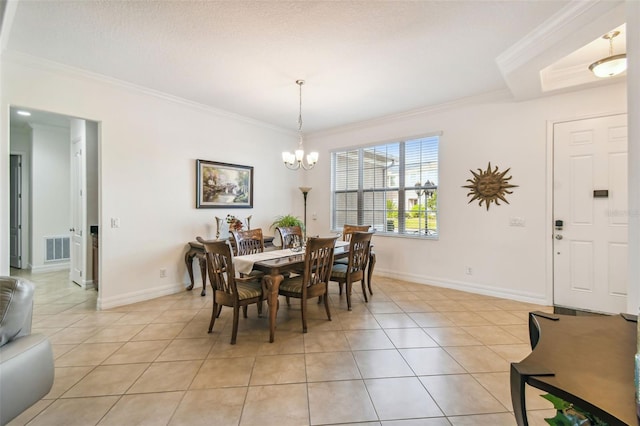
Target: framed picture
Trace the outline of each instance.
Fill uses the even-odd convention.
[[[253,208],[253,167],[202,160],[198,159],[196,162],[196,208]]]

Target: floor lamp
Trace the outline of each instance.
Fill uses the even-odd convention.
[[[306,240],[307,224],[307,196],[310,191],[313,188],[309,187],[299,187],[299,188],[303,194],[304,200],[304,221],[303,238],[305,242]]]

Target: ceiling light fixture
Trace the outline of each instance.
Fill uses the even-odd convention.
[[[296,170],[302,167],[304,170],[308,170],[314,167],[318,160],[318,152],[311,152],[306,157],[306,165],[304,161],[305,155],[303,145],[302,122],[302,85],[306,82],[303,80],[297,80],[295,84],[299,85],[299,105],[298,128],[299,145],[297,150],[293,154],[289,152],[282,152],[282,158],[286,167],[292,170]]]
[[[589,70],[593,72],[595,76],[603,78],[615,76],[625,71],[627,67],[626,53],[614,55],[613,52],[613,39],[621,33],[618,31],[613,31],[602,36],[603,39],[609,40],[609,56],[593,63],[589,66]]]
[[[31,116],[31,113],[27,111],[19,110],[15,112],[18,113],[16,114],[23,116]]]

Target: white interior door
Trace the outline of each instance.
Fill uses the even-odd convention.
[[[627,245],[628,210],[627,179],[627,114],[622,114],[554,124],[554,305],[592,311],[614,313],[626,311],[628,250]]]
[[[86,265],[86,246],[83,235],[86,221],[85,202],[86,187],[85,168],[85,149],[86,141],[84,133],[84,122],[81,120],[71,120],[71,132],[72,136],[71,147],[71,162],[72,166],[71,187],[71,228],[70,279],[74,282],[84,287],[86,283],[84,276],[84,265]],[[74,124],[81,126],[83,131],[74,132]],[[79,121],[82,123],[74,123]]]
[[[22,178],[22,168],[21,164],[22,160],[21,156],[12,154],[10,157],[10,266],[16,268],[22,268]]]

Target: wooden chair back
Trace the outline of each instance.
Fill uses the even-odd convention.
[[[342,238],[343,236],[343,241],[350,241],[352,235],[356,232],[367,232],[371,226],[367,225],[351,225],[345,224],[343,227]]]
[[[227,242],[223,240],[204,240],[198,236],[198,241],[202,243],[205,249],[208,276],[213,290],[216,303],[228,306],[234,306],[234,299],[237,299],[237,286],[235,280],[235,272],[232,260],[231,248]]]
[[[333,264],[334,250],[337,237],[320,238],[318,237],[312,237],[307,240],[305,255],[305,260],[303,276],[303,298],[314,297],[325,294],[327,286],[331,276],[331,271]]]
[[[240,256],[264,252],[264,242],[262,228],[255,228],[257,229],[242,231],[231,231],[232,244],[234,248],[234,255]]]
[[[364,277],[364,272],[367,266],[369,259],[370,245],[373,232],[352,232],[350,239],[350,247],[349,251],[347,273],[352,275],[351,280],[354,281],[362,280]]]
[[[291,248],[296,238],[297,238],[301,247],[303,244],[303,235],[302,230],[300,226],[292,226],[288,227],[275,227],[280,236],[282,244],[282,249]]]

